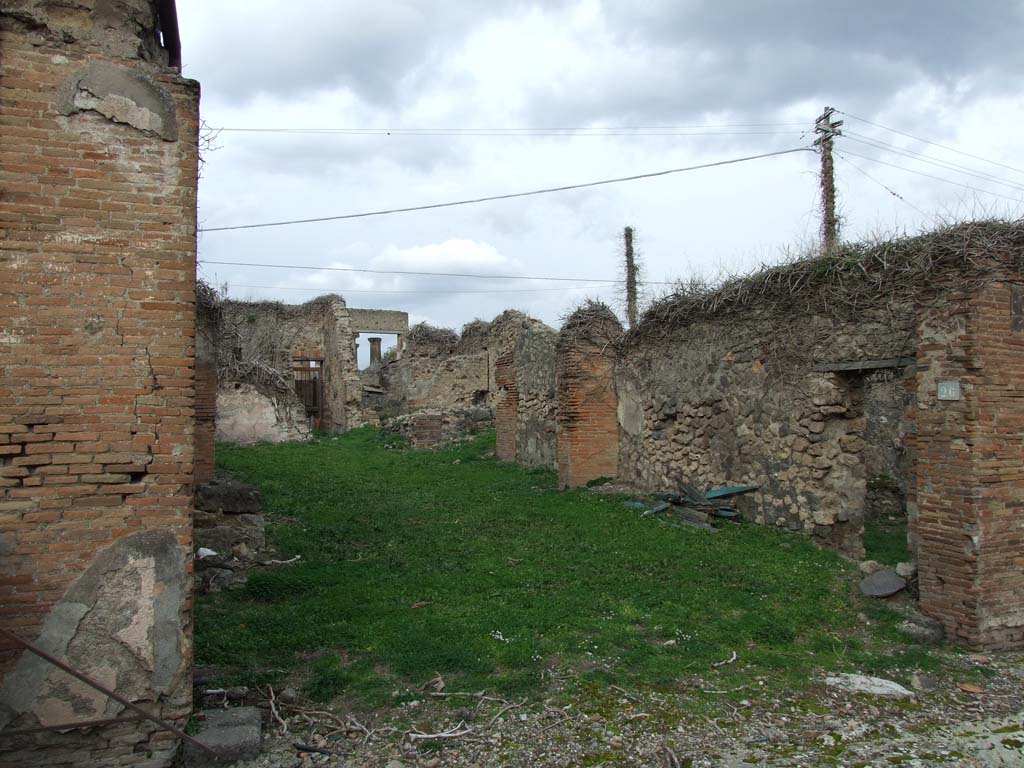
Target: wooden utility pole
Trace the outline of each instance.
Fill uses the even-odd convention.
[[[633,228],[627,225],[624,230],[626,280],[626,311],[629,328],[635,327],[638,321],[637,312],[637,269],[634,257],[633,238]]]
[[[815,123],[815,132],[818,136],[814,143],[819,149],[821,160],[821,168],[820,181],[822,197],[822,250],[827,253],[834,249],[838,241],[838,221],[835,210],[836,201],[832,150],[834,137],[842,135],[838,128],[843,124],[843,120],[833,121],[832,116],[836,110],[827,106]]]

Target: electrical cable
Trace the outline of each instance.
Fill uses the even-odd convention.
[[[842,136],[852,141],[923,162],[931,165],[1004,186],[1020,191],[1024,191],[1024,184],[1009,181],[1001,177],[948,161],[941,160],[930,156],[874,139],[868,136],[849,131],[844,131]]]
[[[335,128],[255,127],[210,127],[209,131],[243,133],[296,133],[354,135],[522,135],[630,135],[636,132],[645,131],[674,132],[665,134],[658,133],[653,135],[676,135],[676,131],[711,131],[719,129],[801,127],[806,125],[801,122],[785,123],[743,123],[627,126],[549,127],[526,128],[508,127],[489,128],[483,127],[383,128]],[[793,133],[790,131],[768,131],[767,133]],[[699,133],[691,134],[681,133],[677,135],[706,135]]]
[[[1024,199],[1011,197],[1003,194],[965,184],[946,178],[918,171],[884,161],[865,155],[845,150],[846,154],[910,173],[922,176],[928,178],[941,181],[967,189],[1002,198],[1020,204],[1024,203]]]
[[[556,288],[515,289],[473,290],[403,290],[347,289],[329,286],[319,287],[280,286],[229,284],[231,287],[253,289],[278,290],[292,290],[324,293],[333,291],[342,294],[356,293],[379,294],[447,295],[525,293],[580,290],[603,290],[611,288],[619,288],[617,284],[607,283],[602,285],[580,286],[563,286]]]
[[[898,193],[882,182],[876,179],[861,168],[845,157],[842,153],[837,151],[836,153],[838,157],[867,178],[887,191],[888,193],[897,198],[922,215],[927,217],[926,213],[915,205],[911,203]]]
[[[1011,170],[1015,172],[1024,174],[1024,170],[993,160],[977,155],[966,152],[953,147],[935,142],[898,129],[887,126],[840,110],[836,110],[838,113],[855,120],[934,146],[945,150]]]
[[[449,277],[485,279],[554,281],[565,282],[622,283],[623,279],[584,278],[580,277],[500,275],[493,275],[473,273],[438,272],[339,267],[269,263],[237,262],[201,259],[200,263],[207,264],[288,269],[315,271],[326,271],[397,275]],[[673,284],[669,281],[642,281],[638,284],[663,285]]]
[[[361,218],[466,205],[492,201],[526,197],[645,179],[739,163],[800,152],[816,151],[808,147],[799,147],[790,149],[679,168],[583,183],[546,188],[536,190],[483,197],[450,202],[349,214],[252,224],[198,228],[199,233],[262,228]]]

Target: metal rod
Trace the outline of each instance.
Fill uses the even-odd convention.
[[[0,738],[20,736],[52,731],[61,731],[109,725],[114,724],[140,721],[144,719],[139,714],[125,717],[81,721],[70,723],[15,730],[6,730],[0,731]]]
[[[112,691],[33,644],[21,638],[8,630],[0,628],[0,634],[4,635],[33,653],[89,686],[101,692],[131,710],[196,747],[212,755],[219,757],[218,753],[207,745],[201,743],[173,725],[147,712],[141,707]]]

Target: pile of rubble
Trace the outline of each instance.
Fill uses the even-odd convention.
[[[230,478],[219,479],[197,486],[195,502],[194,526],[195,558],[195,592],[202,594],[237,588],[245,584],[248,571],[254,567],[281,564],[286,561],[274,560],[266,541],[262,497],[258,489]]]

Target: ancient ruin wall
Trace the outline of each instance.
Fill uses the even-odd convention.
[[[294,435],[298,432],[309,433],[300,425],[305,416],[293,417],[302,407],[294,393],[294,360],[298,358],[322,359],[323,399],[320,428],[326,431],[341,431],[363,424],[361,405],[362,384],[359,379],[348,309],[340,296],[324,296],[302,305],[286,305],[275,302],[224,301],[218,309],[221,314],[215,341],[219,363],[220,394],[233,398],[234,384],[254,385],[245,392],[250,401],[258,392],[268,402],[260,403],[261,414],[275,413],[283,418],[273,429],[275,433]],[[218,431],[224,439],[228,437],[230,420],[218,418]],[[246,436],[241,433],[236,438],[246,442]]]
[[[918,348],[917,399],[914,415],[913,449],[916,457],[910,504],[919,555],[919,581],[922,610],[942,620],[949,637],[974,647],[999,650],[1024,647],[1024,517],[1021,513],[1024,490],[1024,378],[1024,299],[1018,275],[1013,282],[995,282],[974,290],[956,311],[926,311],[921,320],[921,335],[930,341]]]
[[[557,397],[556,388],[557,348],[558,332],[546,326],[536,325],[524,329],[518,336],[512,351],[517,398],[515,428],[516,460],[525,466],[538,467],[552,467],[557,465]]]
[[[863,308],[861,320],[837,325],[834,319],[760,312],[755,306],[717,321],[701,321],[675,328],[665,336],[640,337],[636,344],[624,344],[616,378],[620,398],[621,476],[644,487],[671,489],[686,481],[703,488],[725,484],[757,484],[762,490],[741,500],[742,510],[754,521],[812,534],[822,542],[855,557],[862,554],[863,517],[867,478],[862,457],[867,420],[864,412],[865,372],[819,370],[849,361],[894,360],[913,353],[913,309],[907,305],[884,306]]]
[[[556,399],[557,403],[557,460],[559,483],[562,487],[578,487],[600,478],[615,478],[619,473],[619,431],[617,423],[617,407],[618,403],[614,373],[616,354],[615,344],[622,337],[622,327],[609,308],[600,304],[588,304],[569,316],[559,333],[557,343]]]
[[[61,4],[14,0],[0,9],[0,113],[3,123],[0,145],[0,217],[5,231],[0,246],[5,279],[0,287],[0,590],[2,624],[154,712],[182,726],[191,710],[191,519],[194,425],[193,365],[198,86],[166,66],[169,54],[157,45],[155,4],[145,0]],[[6,641],[0,641],[0,728],[20,728],[118,716],[123,708]],[[131,722],[66,733],[43,733],[3,741],[0,766],[160,766],[169,765],[177,740],[147,723]]]

